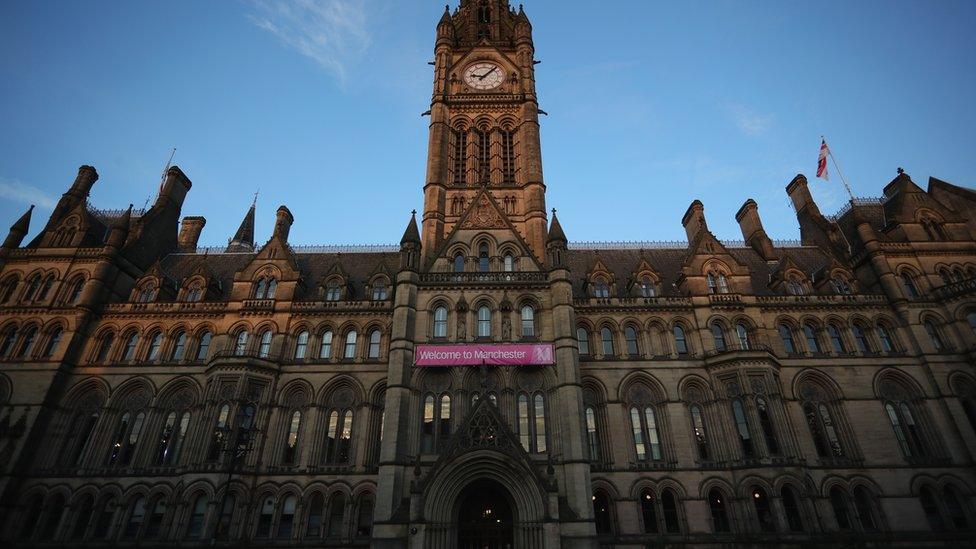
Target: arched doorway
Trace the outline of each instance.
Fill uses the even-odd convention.
[[[500,484],[491,480],[484,479],[472,483],[463,490],[457,499],[456,508],[458,540],[458,549],[512,549],[514,545],[514,514],[510,496]]]

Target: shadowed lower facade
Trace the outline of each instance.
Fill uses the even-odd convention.
[[[170,168],[155,202],[146,210],[105,211],[87,201],[98,172],[84,165],[35,239],[27,242],[32,210],[15,222],[0,250],[0,538],[6,546],[300,546],[406,548],[705,547],[736,543],[790,546],[851,542],[879,545],[966,544],[976,526],[976,371],[976,192],[931,177],[925,190],[903,172],[882,188],[880,198],[854,200],[835,216],[822,215],[800,174],[785,187],[800,221],[800,241],[775,243],[765,234],[755,201],[747,200],[737,214],[743,241],[720,241],[709,231],[702,202],[694,201],[682,217],[687,243],[572,244],[545,202],[531,23],[505,0],[464,0],[437,23],[424,206],[394,246],[322,247],[289,245],[293,215],[282,205],[270,238],[255,246],[253,205],[226,247],[198,246],[206,219],[181,212],[192,182],[178,167]],[[420,350],[448,356],[448,350],[487,352],[457,364],[421,365]],[[497,363],[492,357],[524,348],[543,351],[544,359]]]

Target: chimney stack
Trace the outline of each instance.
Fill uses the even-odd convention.
[[[686,230],[687,237],[689,244],[695,241],[699,234],[708,231],[707,225],[704,214],[704,207],[702,203],[696,199],[691,204],[682,219],[682,223]]]
[[[69,192],[82,197],[87,197],[92,187],[99,177],[97,172],[94,167],[87,165],[83,165],[79,169],[75,180]]]
[[[180,251],[192,253],[196,250],[201,233],[206,223],[206,219],[201,216],[187,216],[182,219],[181,229],[178,236],[178,246]]]
[[[758,204],[750,197],[739,210],[735,217],[740,226],[744,241],[755,250],[764,260],[769,261],[777,258],[772,242],[764,230],[761,219],[758,213]]]
[[[290,211],[286,206],[282,205],[277,209],[276,220],[273,236],[280,238],[283,242],[287,242],[291,227],[294,221],[294,218]]]
[[[786,188],[786,190],[793,203],[795,211],[799,214],[806,208],[810,208],[810,213],[816,215],[820,215],[820,212],[810,193],[806,177],[799,173]]]
[[[169,200],[175,204],[177,208],[181,208],[185,199],[187,193],[193,185],[185,174],[176,166],[172,166],[167,170],[164,182],[156,202],[158,204],[165,200]]]

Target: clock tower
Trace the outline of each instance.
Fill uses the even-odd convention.
[[[536,261],[544,263],[547,223],[534,69],[534,50],[531,24],[522,9],[512,10],[507,0],[463,0],[453,14],[447,8],[437,27],[434,76],[423,220],[423,249],[428,266],[441,253],[448,238],[457,225],[470,217],[476,222],[479,216],[504,216],[507,225],[517,232]],[[484,205],[494,201],[490,209]]]

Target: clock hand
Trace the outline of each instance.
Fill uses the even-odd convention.
[[[480,80],[484,80],[485,78],[497,69],[497,67],[494,67],[483,75],[479,77]]]

